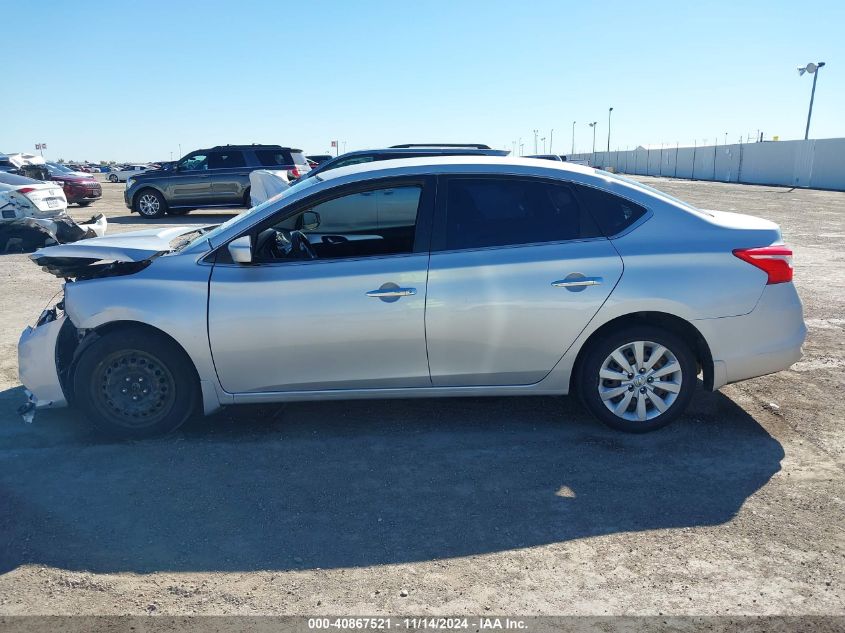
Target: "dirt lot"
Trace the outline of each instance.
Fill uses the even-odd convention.
[[[24,398],[17,378],[16,343],[20,330],[35,318],[60,285],[19,254],[0,256],[0,614],[236,613],[317,614],[485,613],[538,614],[845,614],[845,439],[842,432],[845,390],[845,193],[648,179],[648,183],[706,208],[742,211],[777,221],[796,252],[796,278],[810,330],[804,359],[789,371],[696,396],[688,415],[667,429],[643,437],[618,434],[595,423],[570,399],[489,399],[323,403],[233,409],[190,425],[174,437],[135,443],[111,443],[92,436],[76,413],[43,412],[27,427],[14,412]],[[112,232],[148,227],[122,206],[122,185],[104,184],[104,199],[88,209],[72,209],[77,218],[105,212]],[[224,213],[194,213],[173,223],[217,221]]]

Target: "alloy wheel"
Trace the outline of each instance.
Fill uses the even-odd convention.
[[[606,357],[599,370],[598,390],[602,403],[616,416],[627,421],[640,422],[651,421],[664,413],[672,406],[681,390],[683,375],[681,364],[673,352],[663,345],[649,341],[633,341],[619,347]]]
[[[142,195],[139,199],[138,204],[139,211],[142,215],[149,216],[156,216],[160,211],[161,204],[157,196],[150,193]]]

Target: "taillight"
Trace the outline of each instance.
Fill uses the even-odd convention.
[[[299,169],[296,167],[292,168],[294,169],[288,170],[288,172],[289,176],[294,179],[295,179],[299,178],[301,174],[300,173]]]
[[[21,194],[26,194],[30,192],[35,191],[36,189],[32,187],[24,187],[22,188],[16,190],[16,191]]]
[[[767,285],[782,283],[792,281],[793,277],[792,250],[785,246],[773,246],[732,250],[734,255],[762,270],[768,275]]]

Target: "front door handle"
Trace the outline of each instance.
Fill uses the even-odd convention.
[[[373,290],[366,293],[366,296],[377,298],[397,298],[407,296],[412,296],[416,295],[416,288],[405,288],[395,287],[397,288],[392,288]]]
[[[586,287],[600,285],[603,281],[603,277],[587,277],[580,273],[572,273],[565,278],[560,280],[554,281],[550,284],[554,287],[562,287],[574,292],[583,291]]]

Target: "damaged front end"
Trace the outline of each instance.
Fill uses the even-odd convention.
[[[0,225],[0,252],[31,252],[37,249],[57,244],[66,244],[89,238],[103,237],[107,229],[107,219],[100,213],[86,221],[77,223],[71,217],[66,215],[50,218],[25,217],[3,221]]]

